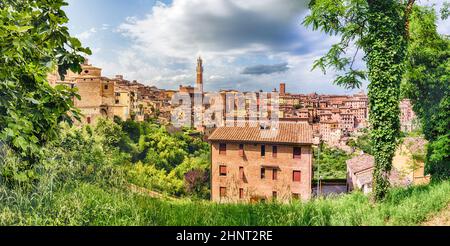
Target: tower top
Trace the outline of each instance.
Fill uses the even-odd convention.
[[[201,56],[199,56],[197,60],[197,77],[196,84],[199,89],[203,92],[203,62]]]
[[[201,56],[199,56],[197,60],[197,66],[200,67],[202,66],[202,61],[203,63]]]

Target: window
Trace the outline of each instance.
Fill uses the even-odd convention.
[[[115,104],[119,104],[119,100],[116,99],[115,102]]]
[[[296,182],[301,182],[301,171],[293,171],[293,181]]]
[[[245,189],[241,188],[239,190],[239,198],[242,199],[244,198],[244,190]]]
[[[239,156],[243,157],[244,155],[244,144],[239,144]]]
[[[301,157],[301,148],[299,147],[294,147],[293,150],[293,158],[296,159],[300,159]]]
[[[272,178],[273,180],[277,180],[277,176],[278,170],[277,169],[273,169]]]
[[[91,117],[87,117],[87,123],[90,124],[91,124]]]
[[[227,187],[220,187],[220,197],[226,197],[226,190],[227,192],[226,188]]]
[[[223,143],[219,144],[219,154],[222,155],[226,155],[226,153],[227,145]]]
[[[301,196],[299,195],[301,194],[295,193],[292,194],[292,199],[297,200],[299,200]]]
[[[108,85],[105,85],[104,88],[106,90],[108,90]]]
[[[261,145],[261,157],[264,157],[265,155],[265,145]]]
[[[275,159],[277,156],[277,146],[272,146],[272,155]]]
[[[261,179],[265,179],[265,168],[261,168]]]
[[[226,176],[227,174],[227,169],[225,165],[220,165],[219,168],[219,172],[220,176]]]
[[[239,167],[239,176],[241,180],[244,180],[244,167]]]
[[[277,191],[273,191],[272,194],[272,198],[275,200],[277,197]]]

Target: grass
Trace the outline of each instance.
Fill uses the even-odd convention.
[[[333,198],[312,200],[304,203],[299,202],[286,205],[273,203],[248,205],[240,204],[218,204],[206,201],[198,201],[182,200],[172,201],[144,196],[117,189],[105,189],[95,184],[83,183],[66,187],[55,193],[49,193],[44,196],[37,196],[33,198],[16,194],[14,199],[2,196],[0,206],[0,225],[119,225],[182,226],[212,225],[226,226],[249,225],[262,226],[294,225],[305,226],[342,225],[416,225],[426,221],[429,216],[436,213],[450,205],[450,180],[425,186],[412,187],[407,189],[392,189],[386,201],[374,204],[364,195],[360,193],[349,194]]]

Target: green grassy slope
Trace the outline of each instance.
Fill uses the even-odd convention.
[[[93,184],[81,183],[76,186],[57,193],[38,204],[31,199],[4,200],[0,205],[0,224],[9,225],[162,225],[173,225],[177,226],[192,225],[299,225],[414,225],[426,220],[428,215],[432,214],[446,207],[450,202],[450,181],[405,189],[395,189],[390,191],[388,199],[384,202],[376,204],[372,204],[367,197],[359,193],[351,194],[329,199],[321,199],[303,203],[295,203],[287,205],[275,204],[258,204],[254,205],[232,204],[217,204],[205,201],[197,202],[186,200],[170,201],[152,198],[119,190],[105,190]]]

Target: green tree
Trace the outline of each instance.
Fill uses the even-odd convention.
[[[411,26],[411,40],[408,52],[409,57],[407,63],[407,69],[402,86],[402,91],[404,95],[412,100],[413,108],[420,120],[423,130],[424,135],[429,142],[426,161],[426,170],[432,175],[433,179],[446,179],[450,178],[450,74],[450,38],[437,34],[436,25],[436,21],[437,17],[433,9],[425,8],[415,8],[412,15]],[[441,17],[447,17],[443,11]]]
[[[42,152],[41,146],[58,135],[58,124],[63,121],[71,122],[72,117],[79,118],[79,112],[74,107],[72,99],[77,96],[76,91],[65,86],[50,87],[46,76],[57,67],[61,77],[69,69],[75,72],[81,71],[80,64],[84,59],[82,53],[90,54],[90,50],[82,47],[79,40],[70,36],[66,24],[68,19],[61,7],[67,5],[63,0],[48,1],[44,0],[1,0],[0,6],[0,138],[15,150],[21,154],[25,164],[23,169],[27,169],[38,160]]]
[[[358,150],[362,150],[365,153],[372,155],[372,148],[370,140],[370,133],[369,129],[366,128],[361,132],[359,134],[356,138],[357,139],[350,139],[347,144],[349,146],[354,148]]]
[[[331,35],[340,35],[341,39],[339,43],[333,45],[327,54],[315,62],[314,68],[320,68],[325,72],[328,67],[333,67],[339,74],[333,83],[349,88],[358,88],[362,85],[362,81],[368,78],[370,82],[368,86],[369,105],[370,115],[369,120],[372,128],[371,135],[372,151],[375,159],[374,182],[374,191],[375,199],[379,200],[384,198],[389,186],[388,175],[392,167],[392,160],[397,144],[400,132],[399,113],[399,106],[400,84],[404,69],[409,32],[409,16],[415,1],[391,0],[376,1],[372,0],[312,0],[310,4],[311,14],[305,18],[303,23],[308,26],[312,26],[314,30],[320,30]],[[354,68],[354,63],[360,50],[364,51],[364,60],[367,66],[368,72]],[[348,57],[345,52],[354,46],[356,47],[356,52]]]
[[[313,168],[314,172],[314,179],[319,179],[320,176],[323,179],[345,179],[347,169],[346,162],[351,156],[344,151],[339,149],[331,148],[323,144],[320,147],[320,154],[319,152],[319,148],[314,149],[314,157],[315,163]],[[320,174],[319,171],[319,164],[320,166]]]

